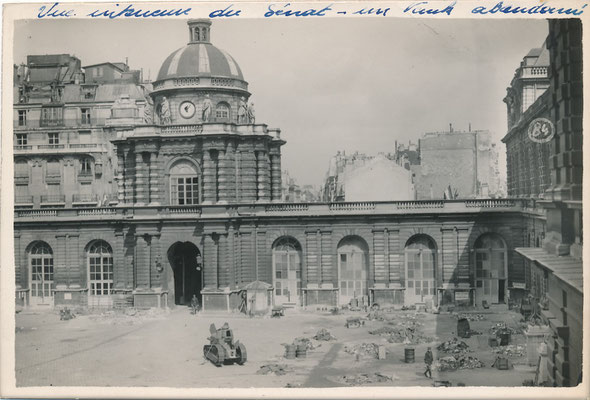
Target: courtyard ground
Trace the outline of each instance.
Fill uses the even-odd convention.
[[[437,350],[438,344],[456,337],[457,315],[452,313],[435,314],[411,311],[393,311],[374,314],[359,328],[345,328],[346,319],[352,316],[366,318],[370,313],[347,311],[334,315],[327,310],[300,311],[288,310],[282,318],[252,317],[234,314],[191,314],[185,306],[170,310],[139,311],[131,310],[79,315],[73,319],[62,322],[57,311],[42,311],[24,310],[16,315],[16,386],[114,386],[231,388],[236,387],[326,387],[349,386],[432,386],[435,381],[448,381],[454,386],[521,386],[524,380],[534,379],[535,367],[527,366],[526,347],[523,356],[513,355],[510,359],[512,367],[506,371],[491,367],[497,355],[487,343],[491,327],[501,321],[517,332],[521,332],[520,314],[504,309],[467,311],[476,320],[470,321],[471,329],[482,333],[463,340],[468,346],[465,356],[476,357],[484,367],[451,371],[433,371],[433,379],[425,378],[423,358],[427,347],[432,347],[435,360],[450,355]],[[227,321],[234,334],[247,347],[248,361],[242,366],[236,364],[217,367],[203,358],[203,345],[208,343],[209,327],[212,322],[219,327]],[[328,330],[336,339],[328,341],[312,339],[306,358],[286,359],[284,343],[292,343],[296,337],[312,338],[322,328]],[[387,337],[368,333],[381,328],[390,328],[409,323],[415,330],[418,344],[390,343]],[[283,370],[278,373],[261,374],[261,366],[276,364]],[[383,345],[387,353],[384,359],[374,358],[369,350]],[[512,335],[512,345],[524,345],[526,340],[522,332]],[[405,363],[405,348],[414,348],[415,363]],[[371,354],[353,351],[363,343],[372,344],[360,348]]]

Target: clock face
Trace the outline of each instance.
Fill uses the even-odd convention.
[[[183,118],[188,119],[192,117],[195,113],[196,109],[194,104],[189,101],[185,101],[180,104],[180,108],[179,110],[180,114]]]

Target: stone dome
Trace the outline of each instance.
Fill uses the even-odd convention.
[[[240,67],[228,53],[220,49],[209,43],[192,43],[175,51],[166,58],[159,71],[157,79],[159,81],[171,78],[202,77],[202,76],[228,78],[244,80]]]
[[[162,81],[173,78],[211,77],[235,79],[242,81],[244,80],[240,67],[234,59],[226,52],[216,47],[210,43],[210,28],[211,22],[208,20],[201,19],[197,20],[188,20],[190,42],[187,45],[175,51],[168,56],[163,63],[160,69],[157,77],[157,81]]]

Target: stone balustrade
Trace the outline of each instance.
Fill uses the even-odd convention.
[[[131,219],[152,219],[159,220],[184,218],[191,219],[198,218],[202,219],[226,217],[273,217],[305,216],[380,215],[444,214],[463,213],[496,212],[522,212],[528,209],[527,199],[480,199],[474,200],[407,201],[381,202],[300,203],[268,203],[254,202],[235,204],[210,204],[179,206],[165,206],[155,205],[81,208],[23,209],[15,210],[15,222],[33,219],[37,222],[39,219],[60,220],[76,219],[83,215],[88,220],[95,218],[102,219],[106,217],[114,219],[120,218]]]

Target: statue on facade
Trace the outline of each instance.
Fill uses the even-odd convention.
[[[212,103],[210,99],[209,100],[209,95],[207,94],[203,102],[202,115],[202,121],[205,122],[209,122],[211,118],[212,108]]]
[[[254,104],[255,103],[251,102],[248,108],[248,117],[249,123],[254,124],[255,124],[255,117]]]
[[[247,123],[248,121],[248,107],[244,97],[241,97],[238,108],[238,123]]]
[[[170,107],[169,103],[166,97],[163,97],[161,102],[160,105],[160,116],[159,114],[161,124],[166,125],[167,125],[171,124],[171,120]]]
[[[144,112],[143,119],[144,123],[149,124],[153,124],[153,103],[150,96],[145,97],[146,103],[144,107]]]

